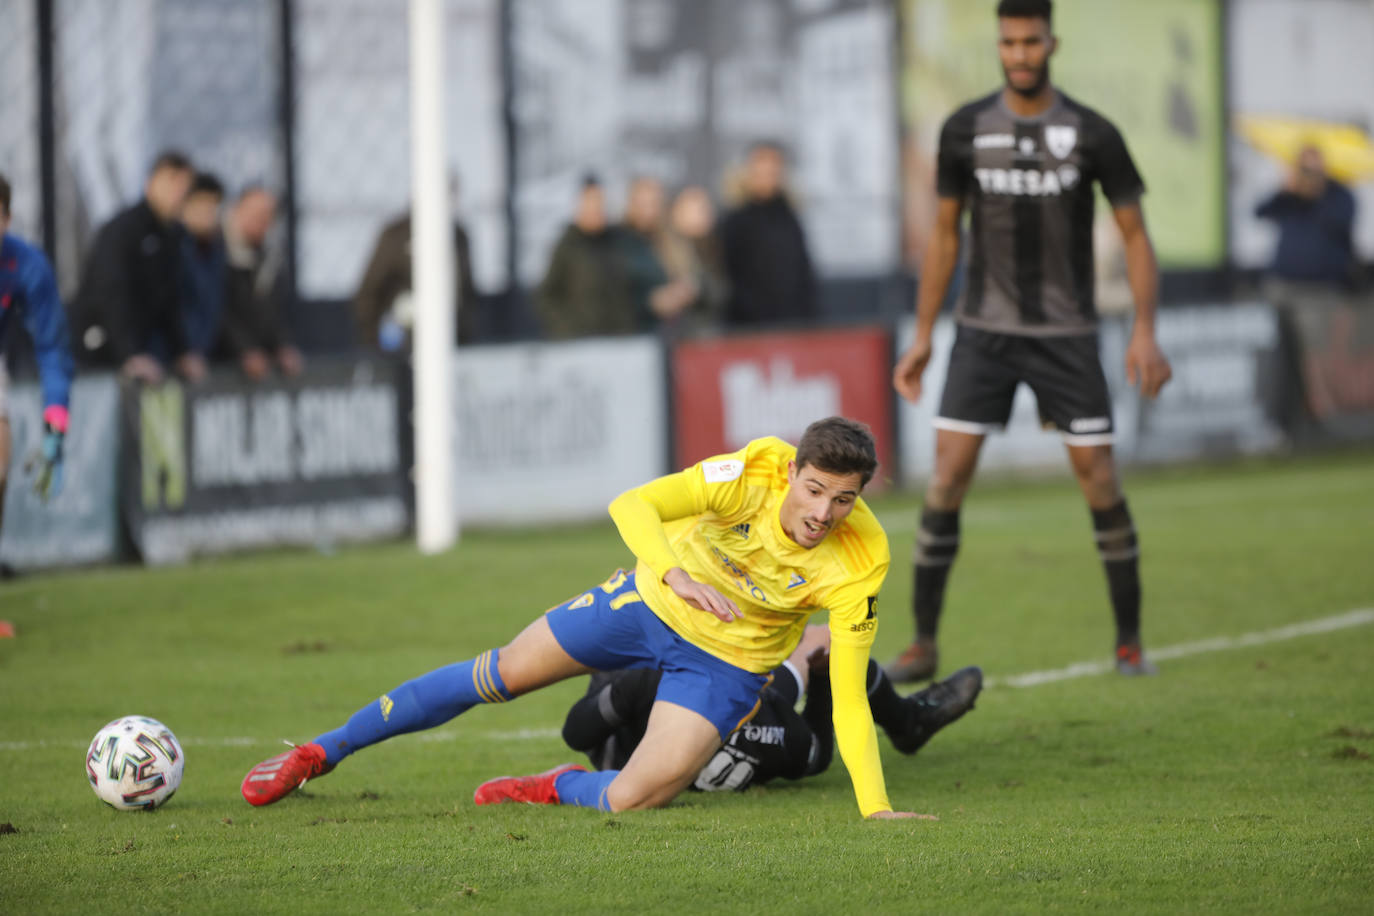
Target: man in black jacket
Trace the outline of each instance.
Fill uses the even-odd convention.
[[[179,308],[179,230],[175,223],[195,174],[187,156],[170,150],[156,157],[140,201],[112,218],[98,231],[84,266],[79,292],[73,304],[76,356],[88,364],[118,367],[125,376],[149,383],[161,382],[168,362],[174,362],[180,375],[193,382],[205,376],[205,359],[190,350]]]
[[[280,251],[269,245],[268,239],[276,214],[277,200],[275,194],[263,187],[254,185],[242,190],[227,213],[223,227],[228,266],[224,322],[220,348],[238,364],[245,375],[254,382],[266,378],[274,367],[286,378],[298,375],[304,370],[304,357],[291,341],[285,314],[289,296]]]
[[[818,312],[815,279],[803,229],[785,191],[785,156],[778,144],[758,143],[749,152],[743,178],[744,203],[725,217],[719,230],[730,292],[726,310],[726,321],[734,326],[805,322],[814,319]]]

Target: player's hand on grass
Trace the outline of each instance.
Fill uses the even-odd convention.
[[[922,389],[922,377],[931,357],[931,343],[929,339],[918,338],[899,358],[893,373],[893,384],[898,393],[904,398],[914,403],[919,399]]]
[[[908,812],[886,811],[878,811],[869,815],[867,819],[908,819],[939,820],[938,816],[928,814]]]
[[[1136,331],[1132,335],[1126,351],[1126,371],[1128,382],[1134,386],[1138,384],[1142,395],[1150,399],[1155,398],[1163,386],[1172,376],[1171,366],[1158,345],[1153,334],[1148,332]]]
[[[712,614],[724,622],[729,623],[744,616],[736,604],[712,586],[697,581],[679,567],[673,567],[663,578],[676,595],[695,608]]]

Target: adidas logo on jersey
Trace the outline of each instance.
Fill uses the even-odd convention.
[[[1079,174],[1078,169],[1070,164],[1053,170],[978,168],[973,171],[984,194],[1000,194],[1016,196],[1059,196],[1063,191],[1070,190],[1078,184]]]
[[[743,538],[747,539],[750,532],[750,524],[746,523],[744,523],[733,526],[731,530],[738,534]]]

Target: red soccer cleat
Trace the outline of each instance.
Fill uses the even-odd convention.
[[[586,771],[585,767],[575,764],[565,764],[539,774],[523,777],[499,777],[483,783],[474,791],[474,802],[479,805],[493,804],[511,801],[532,804],[560,804],[555,784],[558,776],[570,771]]]
[[[1119,644],[1116,649],[1116,669],[1118,673],[1127,676],[1151,676],[1158,674],[1158,668],[1144,656],[1143,651],[1139,642]]]
[[[261,806],[275,803],[311,779],[320,777],[330,772],[334,767],[326,761],[325,752],[318,744],[309,743],[302,745],[292,745],[292,750],[259,763],[248,772],[241,786],[241,792],[245,800],[252,805]]]

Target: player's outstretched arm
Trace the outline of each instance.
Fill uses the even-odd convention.
[[[938,201],[936,224],[921,269],[916,311],[916,330],[914,342],[899,358],[894,369],[893,383],[899,395],[914,403],[919,399],[922,388],[922,377],[931,355],[931,334],[957,264],[959,245],[959,223],[962,211],[962,200],[943,196]]]
[[[708,507],[698,488],[693,486],[692,469],[678,473],[669,475],[622,493],[610,504],[609,511],[625,543],[638,559],[642,561],[688,604],[728,622],[743,616],[737,605],[713,587],[695,580],[683,569],[663,526],[663,522],[700,513]]]
[[[832,640],[830,672],[836,742],[854,786],[861,813],[870,819],[914,818],[935,819],[930,815],[893,811],[886,794],[874,725],[868,705],[865,682],[869,655],[867,646],[839,644]]]
[[[1126,371],[1128,382],[1138,386],[1145,397],[1153,399],[1172,376],[1172,369],[1156,341],[1155,327],[1158,293],[1158,266],[1138,201],[1113,208],[1113,214],[1123,239],[1127,276],[1135,306],[1134,325],[1126,353]]]

